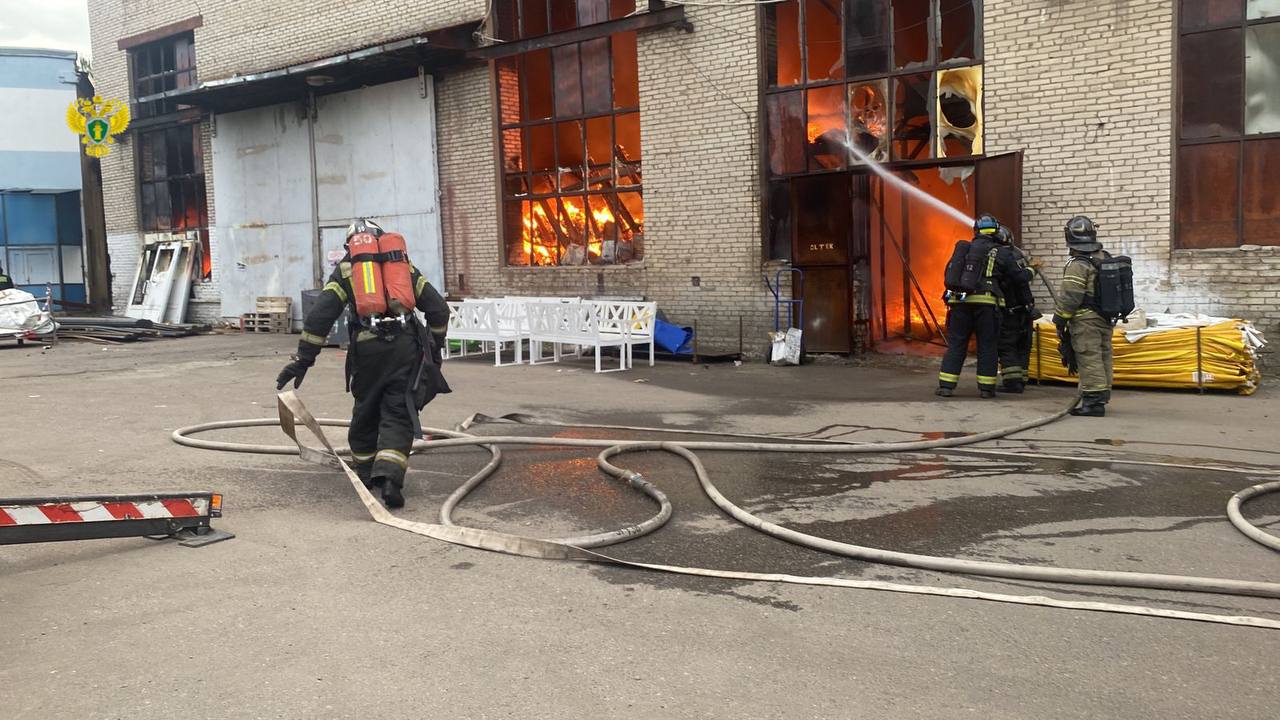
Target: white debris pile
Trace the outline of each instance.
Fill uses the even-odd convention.
[[[48,334],[54,331],[55,323],[50,313],[41,310],[32,294],[17,289],[0,290],[0,335]]]

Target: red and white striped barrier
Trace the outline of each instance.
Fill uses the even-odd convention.
[[[86,501],[63,503],[48,503],[36,505],[0,505],[0,527],[14,525],[31,525],[72,522],[97,522],[119,520],[133,520],[208,516],[210,501],[209,497],[194,497],[132,502],[123,501],[119,502]]]
[[[215,532],[209,526],[209,518],[221,516],[222,496],[214,493],[196,492],[146,495],[0,499],[0,545],[20,543],[150,535],[174,535],[184,532],[200,536],[209,536]]]

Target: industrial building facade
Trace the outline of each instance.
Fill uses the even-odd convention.
[[[340,252],[342,229],[352,215],[370,215],[405,233],[419,266],[451,296],[534,295],[644,297],[681,324],[696,325],[704,349],[759,351],[774,319],[773,279],[805,299],[805,331],[810,351],[856,352],[896,338],[935,339],[943,310],[937,298],[941,263],[964,227],[957,217],[991,210],[1014,228],[1056,281],[1065,219],[1084,212],[1098,221],[1108,249],[1134,257],[1140,303],[1149,309],[1246,316],[1269,330],[1280,324],[1280,199],[1265,190],[1265,168],[1280,165],[1280,7],[1270,0],[1118,0],[1064,3],[1057,0],[793,0],[777,3],[705,4],[626,0],[384,0],[331,7],[299,2],[89,0],[98,94],[133,100],[135,119],[127,143],[102,161],[115,304],[126,303],[144,248],[178,236],[197,248],[201,261],[193,292],[192,316],[210,321],[249,311],[256,295],[295,295],[314,284]],[[921,188],[954,210],[935,207],[902,190],[902,182]],[[867,172],[866,157],[885,164],[887,176]]]

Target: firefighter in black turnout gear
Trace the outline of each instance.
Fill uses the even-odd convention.
[[[998,242],[1000,224],[991,214],[983,214],[975,221],[973,240],[959,241],[946,268],[944,280],[947,289],[943,296],[948,305],[947,332],[947,349],[942,361],[936,395],[950,398],[959,381],[971,336],[977,336],[977,381],[982,399],[995,397],[1001,313],[1005,303],[1002,284],[1018,277],[1033,278],[1030,270],[1019,267],[1011,248]]]
[[[450,391],[440,372],[440,351],[447,329],[450,309],[442,297],[408,261],[407,253],[357,254],[352,238],[376,244],[385,234],[373,221],[357,218],[347,230],[348,254],[340,261],[304,323],[304,329],[296,354],[277,379],[278,390],[291,381],[298,387],[321,350],[332,327],[346,308],[350,308],[350,334],[346,373],[354,404],[348,439],[357,474],[369,489],[378,490],[389,509],[405,505],[402,491],[412,443],[421,434],[418,413],[436,394]],[[373,286],[370,262],[407,264],[407,283],[412,282],[412,307],[404,307],[393,301],[386,306],[386,312],[361,315],[356,290],[366,292]],[[425,314],[427,325],[424,329],[413,312],[415,308]],[[353,270],[361,276],[353,281]]]
[[[1019,271],[1002,276],[1000,285],[1004,302],[1001,312],[1001,322],[998,345],[1001,384],[998,389],[1002,392],[1013,393],[1023,393],[1027,380],[1035,319],[1041,315],[1035,306],[1035,298],[1031,288],[1031,281],[1039,270],[1040,262],[1032,259],[1013,242],[1012,232],[1006,226],[1001,225],[996,237],[1002,248],[1001,253],[1006,247]]]

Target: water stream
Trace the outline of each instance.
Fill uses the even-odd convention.
[[[907,182],[897,175],[887,170],[846,139],[839,141],[857,158],[873,172],[902,191],[910,194],[923,202],[967,226],[972,226],[974,219],[959,210],[923,191],[917,187]]]

